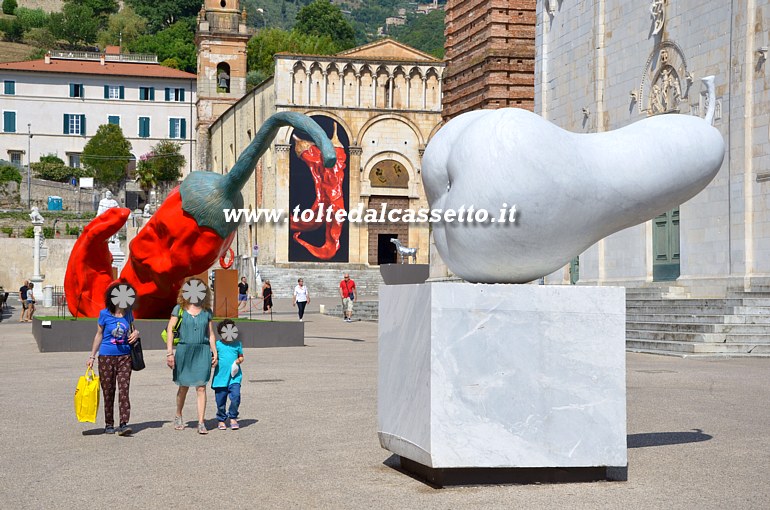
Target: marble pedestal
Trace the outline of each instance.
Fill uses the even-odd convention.
[[[437,282],[417,285],[380,286],[379,323],[378,430],[381,446],[403,458],[402,467],[420,466],[433,474],[472,469],[487,470],[489,483],[501,483],[488,469],[511,470],[514,482],[516,469],[527,472],[527,481],[538,481],[537,470],[543,467],[544,481],[554,481],[553,469],[566,473],[589,469],[602,474],[596,478],[625,479],[626,451],[625,318],[625,292],[624,288],[520,285],[495,285]],[[471,483],[481,483],[477,475]]]

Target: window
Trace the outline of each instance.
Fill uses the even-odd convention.
[[[16,133],[16,111],[3,111],[3,132],[8,133]]]
[[[81,84],[69,83],[69,97],[80,98],[84,98],[84,86],[85,85]]]
[[[165,88],[165,101],[169,101],[182,102],[185,100],[185,88]]]
[[[153,87],[139,87],[139,101],[155,101],[155,92]]]
[[[174,139],[186,139],[186,119],[182,118],[169,118],[169,138]]]
[[[79,114],[64,114],[64,134],[85,135],[86,131],[86,124],[85,115]]]
[[[217,65],[217,73],[216,77],[217,81],[217,93],[230,93],[230,66],[226,63],[221,63]]]
[[[6,80],[5,82],[4,80],[4,94],[7,95],[15,95],[15,81],[10,80]]]
[[[108,124],[112,124],[115,125],[120,126],[120,116],[115,115],[112,115],[108,116]]]
[[[79,153],[68,153],[69,166],[73,168],[81,168],[81,154]]]
[[[21,151],[8,151],[10,161],[13,165],[17,167],[21,167],[22,165],[23,152]]]
[[[124,99],[125,92],[124,90],[124,86],[120,85],[104,85],[104,99]]]
[[[150,137],[150,117],[139,117],[138,136],[142,138],[146,138]]]

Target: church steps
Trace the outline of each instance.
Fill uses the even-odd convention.
[[[687,333],[707,333],[730,334],[745,334],[766,335],[770,341],[770,325],[764,324],[739,324],[695,323],[680,322],[632,321],[627,320],[626,325],[626,330],[638,330],[643,329],[647,331],[670,331],[672,324],[675,324],[678,332]]]
[[[744,344],[734,343],[712,344],[702,344],[686,342],[670,341],[659,341],[627,340],[626,347],[628,351],[635,352],[641,352],[653,354],[670,355],[720,355],[737,356],[741,355],[746,356],[750,355],[755,357],[759,356],[764,357],[770,356],[770,344]]]

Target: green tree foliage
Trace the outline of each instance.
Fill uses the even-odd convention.
[[[408,16],[406,24],[394,30],[394,38],[403,43],[430,54],[441,60],[444,56],[444,44],[445,40],[444,31],[444,16],[445,14],[443,10],[436,10],[426,15],[420,15]]]
[[[69,182],[70,178],[93,177],[93,172],[83,168],[74,168],[65,165],[64,161],[54,155],[48,155],[40,158],[40,162],[32,163],[32,171],[37,178],[59,182]]]
[[[42,9],[31,9],[20,7],[16,11],[16,16],[22,25],[25,32],[35,28],[43,28],[47,26],[49,18],[49,15],[45,13]]]
[[[3,0],[2,6],[2,10],[4,14],[9,15],[13,15],[16,10],[18,5],[16,0]]]
[[[106,29],[100,31],[97,38],[99,46],[103,48],[109,45],[121,45],[122,40],[122,47],[128,47],[142,35],[146,33],[147,20],[138,14],[129,6],[125,6],[122,10],[109,16]]]
[[[256,34],[247,44],[247,59],[249,71],[262,74],[254,75],[254,81],[260,77],[260,81],[274,74],[274,57],[275,53],[283,52],[318,55],[325,55],[334,54],[340,50],[328,35],[322,36],[307,35],[295,30],[290,32],[280,29],[269,29]]]
[[[126,167],[131,158],[131,144],[124,136],[120,127],[113,124],[104,124],[99,127],[96,133],[85,146],[82,153],[81,160],[87,169],[93,172],[96,179],[99,183],[107,185],[120,182],[126,176]]]
[[[341,51],[355,46],[355,33],[351,24],[344,16],[338,6],[332,4],[327,0],[317,0],[302,8],[297,15],[294,30],[305,34],[319,36],[329,36]]]
[[[182,175],[181,171],[187,161],[181,153],[181,144],[168,140],[164,140],[153,146],[151,152],[141,156],[135,172],[135,179],[141,189],[148,193],[149,191],[160,183],[169,183],[178,181]]]
[[[20,184],[22,180],[21,172],[20,174],[19,169],[12,165],[4,164],[0,164],[0,184],[13,181]]]
[[[108,17],[113,14],[119,11],[119,4],[117,0],[64,0],[66,5],[71,4],[83,6],[90,8],[98,19],[98,23],[101,29],[106,26]]]
[[[0,31],[3,35],[3,40],[10,42],[21,42],[23,38],[24,32],[21,22],[16,18],[7,18],[5,19],[0,19]]]
[[[49,23],[50,29],[54,36],[60,39],[63,39],[73,46],[80,44],[92,44],[95,42],[97,33],[99,29],[99,21],[91,7],[73,2],[70,2],[65,4],[61,13],[51,13]]]
[[[203,3],[202,0],[126,0],[126,4],[131,6],[139,15],[147,19],[150,31],[154,33],[171,26],[182,20],[186,19],[188,23],[192,24]]]
[[[197,58],[194,40],[194,32],[188,22],[180,21],[153,35],[144,35],[140,36],[128,46],[130,51],[138,53],[147,53],[156,54],[161,62],[165,63],[170,59],[181,69],[192,73],[196,73]]]

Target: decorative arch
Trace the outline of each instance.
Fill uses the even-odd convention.
[[[353,131],[343,118],[331,111],[319,109],[315,109],[302,112],[305,115],[311,117],[315,115],[322,115],[330,118],[338,123],[338,129],[344,130],[348,135],[349,139],[353,140]],[[291,134],[293,131],[293,127],[286,126],[279,129],[279,130],[275,138],[277,144],[291,144]],[[355,145],[355,142],[351,142],[351,145]]]
[[[369,181],[371,174],[379,163],[391,160],[399,163],[406,172],[406,185],[402,187],[390,187],[392,191],[401,190],[404,195],[408,195],[410,190],[416,179],[416,173],[414,164],[405,156],[395,151],[382,151],[373,155],[362,165],[364,177]],[[372,188],[376,188],[370,184]],[[381,187],[377,189],[383,189]]]
[[[382,114],[384,115],[379,115],[368,120],[359,131],[353,142],[353,145],[360,145],[367,131],[376,123],[386,120],[396,120],[403,123],[408,126],[415,134],[421,147],[424,146],[425,142],[424,138],[418,126],[407,117],[397,114]]]

